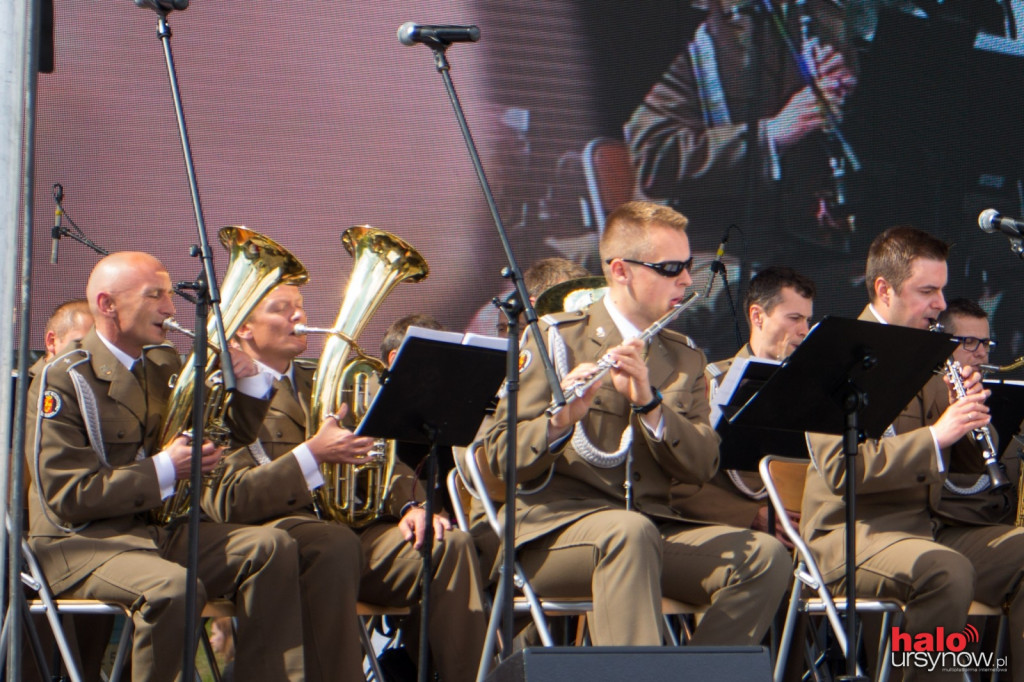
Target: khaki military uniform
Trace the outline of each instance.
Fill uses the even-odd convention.
[[[650,383],[663,394],[664,432],[659,440],[653,437],[606,377],[585,418],[576,424],[601,451],[616,451],[625,427],[633,426],[633,443],[623,464],[606,469],[589,463],[568,440],[551,449],[547,441],[548,419],[545,412],[551,398],[534,339],[528,339],[519,365],[523,366],[519,405],[517,477],[527,487],[553,472],[549,483],[539,491],[516,499],[516,543],[522,563],[538,592],[555,596],[593,597],[594,609],[591,630],[595,645],[660,645],[661,596],[709,606],[693,641],[700,644],[757,643],[769,625],[786,585],[792,561],[780,543],[765,534],[713,525],[698,517],[683,516],[669,505],[673,481],[699,486],[716,474],[718,437],[710,426],[704,374],[705,358],[679,334],[663,331],[652,340],[647,355]],[[554,325],[567,347],[567,368],[597,360],[623,340],[603,301],[583,311],[546,316],[540,329],[544,335]],[[495,475],[504,475],[506,457],[505,400],[501,401],[485,448]],[[627,510],[624,483],[628,480],[632,489],[633,507]]]
[[[149,524],[146,513],[162,503],[157,474],[151,455],[160,450],[159,430],[173,378],[182,366],[175,350],[167,345],[146,349],[142,383],[115,358],[93,330],[72,350],[44,369],[33,383],[27,424],[34,429],[27,456],[31,479],[29,491],[29,542],[57,596],[91,598],[122,604],[131,609],[135,628],[132,657],[133,680],[180,680],[185,612],[187,533],[185,524],[174,530]],[[240,680],[303,680],[297,577],[298,565],[294,542],[282,531],[212,523],[200,524],[199,608],[209,595],[234,597],[239,634],[236,670]],[[229,415],[236,439],[253,439],[267,404],[239,394]]]
[[[743,528],[750,528],[760,510],[767,505],[763,482],[756,471],[728,471],[719,469],[710,480],[700,486],[678,483],[672,487],[672,506],[685,516],[703,518],[708,521]],[[709,386],[709,399],[733,363],[733,358],[706,366],[705,377]],[[736,358],[752,357],[752,352],[748,343],[736,354]],[[746,490],[741,489],[734,481],[734,476]]]
[[[302,568],[300,576],[307,651],[307,668],[318,674],[307,679],[355,679],[361,676],[362,655],[355,612],[357,599],[380,605],[411,606],[419,603],[422,556],[403,538],[396,522],[407,502],[423,499],[423,491],[417,488],[413,471],[398,462],[383,520],[357,531],[345,525],[321,521],[314,513],[312,496],[296,458],[287,454],[306,439],[306,424],[315,367],[298,361],[294,365],[295,391],[280,381],[257,444],[231,453],[220,481],[205,496],[204,507],[216,518],[285,528],[299,543]],[[429,622],[431,651],[443,680],[473,680],[486,632],[475,551],[468,534],[454,530],[435,544]]]
[[[893,423],[894,435],[860,444],[857,460],[856,530],[857,594],[899,599],[907,603],[902,629],[909,633],[935,633],[936,627],[944,627],[946,632],[962,632],[971,598],[993,606],[1009,602],[1011,657],[1017,677],[1024,662],[1024,604],[1018,593],[1024,567],[1024,529],[996,525],[980,526],[957,519],[940,506],[942,486],[952,462],[980,457],[967,438],[949,450],[941,451],[942,471],[929,425],[934,424],[948,405],[948,391],[940,377],[931,378]],[[825,579],[840,591],[844,591],[845,551],[845,460],[840,437],[809,433],[807,441],[813,455],[804,490],[801,531],[818,560]],[[865,309],[859,319],[878,322],[869,309]]]

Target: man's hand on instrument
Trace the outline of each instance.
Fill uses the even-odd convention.
[[[616,390],[630,401],[631,405],[646,405],[653,400],[654,395],[649,378],[649,372],[643,357],[644,343],[639,339],[634,338],[625,341],[621,344],[609,350],[607,356],[615,363],[610,371],[613,384]]]
[[[949,405],[932,428],[939,446],[943,448],[950,446],[972,431],[990,423],[989,407],[984,403],[990,392],[986,390],[976,390],[956,400]]]
[[[236,379],[242,379],[247,377],[254,376],[260,372],[254,359],[238,347],[229,344],[229,352],[231,356],[233,369]]]
[[[189,479],[191,474],[192,439],[186,435],[179,435],[172,441],[164,451],[168,454],[174,467],[176,480]],[[217,466],[224,452],[224,447],[215,447],[211,441],[204,440],[202,447],[201,471],[205,474],[211,473]]]
[[[561,386],[568,400],[567,404],[550,417],[548,424],[548,442],[550,443],[565,435],[577,421],[583,418],[590,407],[601,382],[596,383],[591,387],[580,397],[570,397],[574,385],[583,383],[598,371],[597,365],[593,363],[582,363],[563,377]]]
[[[351,464],[361,464],[367,462],[367,455],[373,447],[375,439],[371,437],[359,436],[341,426],[341,422],[347,413],[348,404],[343,404],[336,413],[326,415],[315,435],[305,442],[311,453],[318,463]]]

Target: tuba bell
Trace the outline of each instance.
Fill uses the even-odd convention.
[[[348,228],[340,238],[354,262],[335,324],[328,333],[314,376],[307,428],[309,436],[317,431],[325,415],[335,413],[343,403],[348,403],[353,421],[358,425],[369,403],[369,387],[372,376],[381,373],[385,363],[367,356],[359,347],[356,340],[376,310],[397,284],[404,281],[418,282],[429,274],[428,264],[410,244],[388,232],[365,225]],[[394,442],[379,441],[367,462],[359,465],[324,463],[320,467],[325,483],[314,491],[314,499],[320,513],[331,519],[356,527],[364,526],[380,517],[389,492],[396,456]],[[352,350],[358,355],[354,361],[346,362]]]
[[[229,226],[219,230],[219,239],[229,253],[229,263],[221,284],[222,314],[226,337],[230,339],[263,297],[279,284],[304,284],[308,279],[306,268],[291,253],[269,238],[242,226]],[[192,411],[195,378],[193,354],[189,356],[175,382],[162,423],[160,441],[164,449],[180,434],[193,426]],[[224,421],[231,395],[224,391],[219,368],[214,370],[217,354],[210,354],[203,379],[211,386],[202,422],[204,436],[219,446],[228,444],[231,434]],[[154,522],[163,525],[187,515],[190,507],[190,485],[188,480],[177,480],[173,494],[158,508],[151,513]],[[209,339],[216,340],[213,319],[208,324]],[[218,353],[220,348],[211,344]]]

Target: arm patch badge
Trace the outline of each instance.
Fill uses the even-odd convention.
[[[59,394],[53,390],[45,390],[43,397],[41,411],[42,417],[48,419],[55,417],[60,411],[62,407],[62,400]]]

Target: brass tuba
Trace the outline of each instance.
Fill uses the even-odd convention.
[[[222,314],[226,337],[230,338],[245,321],[255,306],[278,284],[304,284],[308,279],[306,268],[292,254],[272,240],[242,226],[229,226],[219,230],[219,240],[229,252],[229,263],[221,284]],[[165,449],[178,435],[191,428],[194,387],[194,358],[190,354],[175,382],[163,420],[160,442]],[[226,445],[230,439],[230,432],[223,420],[231,397],[224,391],[219,370],[214,370],[217,354],[209,355],[204,377],[205,382],[211,385],[203,422],[203,435],[218,445]],[[152,512],[154,523],[165,524],[187,515],[190,507],[190,485],[187,479],[176,481],[174,494],[165,500],[162,506]],[[214,323],[211,318],[208,327],[209,338],[217,351]]]
[[[309,436],[317,431],[325,415],[336,413],[343,403],[348,403],[351,417],[357,425],[369,404],[369,378],[385,369],[383,362],[369,357],[359,349],[356,340],[375,311],[396,285],[402,281],[418,282],[429,274],[428,264],[410,244],[388,232],[366,225],[349,228],[340,238],[354,262],[337,319],[324,345],[314,377],[307,429]],[[324,463],[320,467],[325,483],[313,493],[319,512],[334,520],[357,528],[376,520],[381,514],[388,495],[396,456],[394,444],[378,442],[374,455],[365,464],[347,465]],[[357,353],[358,359],[345,363],[352,349]]]

